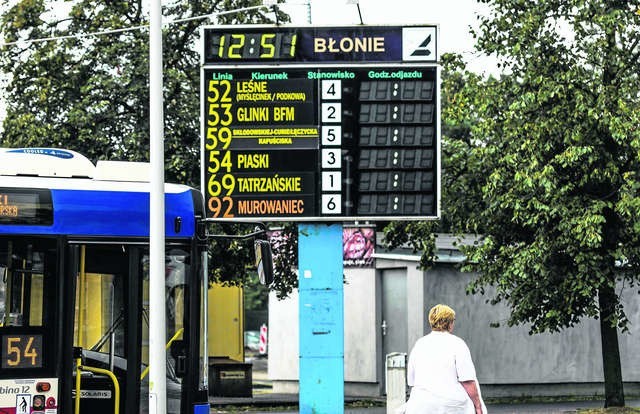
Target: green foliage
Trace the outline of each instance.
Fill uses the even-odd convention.
[[[149,88],[148,11],[144,2],[81,0],[72,1],[67,15],[52,11],[53,2],[42,0],[19,0],[1,16],[0,27],[5,42],[18,42],[4,47],[0,56],[0,70],[10,76],[4,97],[7,111],[0,143],[1,147],[60,147],[77,151],[95,162],[102,159],[136,161],[149,161]],[[200,52],[197,48],[201,25],[208,24],[274,23],[275,14],[269,9],[222,15],[215,21],[195,19],[163,26],[165,176],[167,181],[183,183],[200,188],[200,157]],[[253,248],[249,242],[218,241],[209,253],[213,260],[211,279],[230,282],[243,279],[248,264],[253,262]],[[262,4],[259,0],[235,0],[197,1],[164,1],[163,14],[165,22]],[[238,234],[249,230],[229,224],[212,227],[209,232],[220,234]],[[135,29],[107,34],[90,35],[94,33],[129,28]],[[57,40],[30,42],[25,40],[61,37]],[[279,12],[278,21],[287,22],[289,17]]]
[[[491,303],[505,302],[512,310],[507,325],[528,324],[531,333],[559,331],[578,323],[583,317],[601,318],[606,405],[624,404],[616,328],[629,329],[620,295],[636,294],[640,276],[640,114],[639,49],[640,5],[637,1],[585,0],[479,0],[491,6],[489,15],[480,19],[480,29],[475,34],[479,51],[496,56],[504,74],[500,79],[481,79],[465,71],[456,58],[443,57],[442,101],[443,165],[442,223],[392,224],[387,229],[386,239],[392,246],[410,242],[415,249],[423,252],[423,264],[428,265],[433,258],[432,231],[481,234],[484,242],[462,248],[468,259],[463,269],[480,274],[467,291],[492,294]]]
[[[387,226],[385,240],[393,247],[408,243],[423,254],[422,263],[426,267],[433,261],[433,231],[483,234],[482,245],[462,247],[469,259],[464,270],[479,272],[480,276],[469,288],[469,292],[484,292],[487,285],[495,287],[492,303],[505,302],[513,309],[507,324],[530,323],[532,333],[560,330],[576,324],[582,317],[599,317],[604,314],[598,301],[599,291],[615,288],[621,279],[630,287],[638,283],[640,256],[640,131],[637,32],[640,16],[629,2],[484,0],[492,6],[492,15],[482,19],[480,32],[476,34],[480,50],[497,55],[506,74],[499,79],[483,79],[466,71],[458,57],[443,55],[442,102],[443,195],[441,223],[393,223]],[[627,330],[628,321],[618,297],[607,306],[609,322]]]
[[[75,0],[67,16],[51,12],[52,3],[44,0],[20,0],[2,16],[2,30],[7,42],[41,38],[71,36],[58,40],[6,46],[0,56],[0,69],[11,75],[6,91],[7,113],[0,145],[12,147],[39,145],[73,149],[96,161],[100,159],[117,159],[133,161],[149,161],[148,13],[140,2]],[[164,93],[166,180],[198,186],[200,174],[199,75],[200,52],[197,48],[201,25],[214,23],[233,24],[255,22],[272,23],[273,13],[261,9],[241,13],[222,15],[217,22],[201,19],[164,25],[163,36]],[[257,0],[227,1],[166,2],[162,13],[165,20],[175,20],[261,4]],[[96,36],[88,34],[127,28],[135,29]],[[286,21],[288,16],[280,15],[280,21]]]
[[[485,208],[471,219],[486,237],[482,245],[466,249],[470,259],[467,269],[480,272],[481,276],[471,287],[471,291],[483,290],[486,285],[494,285],[497,293],[492,302],[506,301],[513,310],[508,324],[531,323],[531,332],[554,331],[576,324],[582,316],[597,317],[602,313],[597,297],[602,289],[615,288],[617,279],[625,279],[628,284],[637,283],[640,252],[638,227],[640,194],[638,190],[637,172],[640,166],[638,121],[640,121],[638,90],[636,35],[640,17],[628,2],[590,1],[547,1],[534,3],[512,0],[486,1],[493,6],[493,14],[482,21],[478,44],[485,52],[497,53],[508,75],[484,88],[488,95],[479,109],[479,121],[472,129],[472,134],[486,141],[474,151],[489,165],[482,189]],[[609,322],[626,330],[628,321],[617,297]]]
[[[274,262],[275,280],[271,287],[276,293],[278,299],[286,298],[298,284],[297,270],[298,266],[298,232],[296,223],[284,223],[281,229],[274,233],[271,240],[274,251]]]
[[[482,0],[492,6],[491,16],[482,19],[477,44],[482,51],[497,54],[507,75],[485,88],[486,98],[479,110],[479,122],[472,129],[473,136],[482,137],[486,143],[476,149],[478,156],[489,164],[482,191],[485,208],[472,219],[485,235],[484,243],[465,249],[469,262],[465,269],[479,272],[480,277],[469,286],[469,292],[483,291],[487,284],[495,288],[491,303],[506,302],[511,309],[508,325],[529,323],[531,333],[560,330],[574,325],[584,317],[600,318],[605,387],[606,406],[624,405],[624,399],[616,328],[628,330],[628,321],[620,297],[627,287],[638,283],[640,265],[639,200],[637,173],[640,168],[639,95],[637,31],[640,25],[637,2],[594,0],[549,0],[538,2],[518,0]]]
[[[264,310],[268,308],[268,288],[261,284],[258,278],[257,272],[248,272],[242,284],[243,289],[244,307],[245,310]]]

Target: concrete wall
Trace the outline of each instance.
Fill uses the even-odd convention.
[[[493,306],[485,302],[490,296],[466,295],[465,288],[474,275],[459,273],[453,265],[439,264],[425,274],[424,296],[426,310],[438,303],[445,303],[457,310],[455,334],[463,338],[469,345],[484,395],[488,397],[525,396],[603,395],[603,378],[599,321],[585,318],[579,325],[554,334],[548,333],[528,336],[528,326],[506,327],[506,321],[510,312],[504,304]],[[619,333],[622,371],[626,395],[640,395],[640,354],[636,351],[640,342],[640,297],[637,290],[620,286],[626,313],[630,320],[630,333]],[[489,327],[490,322],[501,322],[500,328]]]
[[[269,300],[268,351],[268,375],[270,379],[280,381],[297,381],[299,373],[298,365],[299,363],[299,325],[298,293],[295,289],[288,298],[284,300],[277,300],[275,293],[270,293]],[[274,392],[297,392],[297,383],[294,390],[285,389]]]
[[[351,384],[345,391],[345,395],[379,395],[378,372],[378,342],[376,336],[377,324],[376,276],[375,269],[347,269],[344,290],[345,336],[344,340],[345,374],[345,382]],[[286,300],[278,300],[273,292],[269,298],[269,341],[268,376],[274,383],[274,392],[298,393],[297,383],[299,372],[298,368],[299,356],[298,334],[299,330],[298,323],[298,294],[296,290]]]
[[[417,270],[415,259],[408,258],[404,260],[377,260],[377,269],[404,267],[407,274],[407,353],[417,339],[429,331],[425,311],[437,303],[445,303],[453,307],[457,313],[455,334],[463,338],[469,346],[485,396],[574,395],[602,394],[602,364],[598,321],[586,319],[579,325],[556,334],[529,335],[527,326],[506,327],[508,308],[504,305],[492,306],[486,303],[488,297],[466,295],[465,288],[474,275],[459,273],[452,264],[441,263],[428,272]],[[382,395],[384,391],[384,357],[381,350],[380,319],[381,295],[379,270],[373,269],[345,269],[347,282],[344,286],[345,320],[345,395]],[[290,298],[281,302],[271,295],[269,309],[269,377],[274,383],[274,392],[297,392],[298,366],[298,299],[296,292]],[[626,288],[623,292],[625,309],[631,322],[631,333],[619,334],[623,376],[626,392],[630,395],[640,395],[640,355],[637,351],[640,341],[640,296],[637,289]],[[503,322],[499,328],[489,327],[490,322]]]
[[[489,384],[517,384],[573,382],[599,382],[603,381],[599,321],[587,318],[577,326],[552,334],[528,335],[528,326],[507,327],[505,322],[509,314],[508,308],[503,304],[492,306],[484,302],[488,297],[465,294],[465,288],[473,275],[459,273],[453,266],[440,264],[425,275],[425,310],[438,303],[446,303],[456,310],[455,334],[463,338],[470,347],[480,383]],[[626,309],[636,333],[619,335],[624,381],[640,382],[640,354],[632,350],[640,345],[640,328],[639,295],[633,289],[627,289]],[[489,327],[490,322],[502,322],[499,328]]]
[[[364,382],[375,383],[377,379],[376,340],[377,327],[376,318],[376,286],[375,271],[371,269],[347,269],[347,277],[344,289],[345,317],[345,347],[344,351],[345,363],[345,382]]]

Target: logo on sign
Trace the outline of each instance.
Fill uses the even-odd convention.
[[[430,27],[406,27],[402,29],[402,33],[403,61],[430,61],[434,62],[438,60],[437,53],[437,28],[434,26]]]
[[[432,38],[431,34],[430,33],[427,37],[413,53],[411,53],[411,56],[426,56],[424,57],[431,55],[431,48],[430,46]]]
[[[22,148],[18,149],[13,149],[6,152],[12,153],[35,154],[51,156],[58,158],[67,159],[74,158],[73,154],[67,151],[49,148]]]

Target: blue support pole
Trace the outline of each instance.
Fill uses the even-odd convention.
[[[344,410],[344,318],[342,224],[300,224],[298,228],[299,278],[299,344],[300,353],[299,370],[299,402],[300,414],[342,414]]]

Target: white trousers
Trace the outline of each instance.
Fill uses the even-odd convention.
[[[465,399],[464,401],[447,399],[431,393],[426,390],[413,387],[411,391],[410,397],[404,407],[405,414],[475,414],[475,409],[470,398]],[[483,413],[487,414],[487,409],[481,397],[480,397]]]

